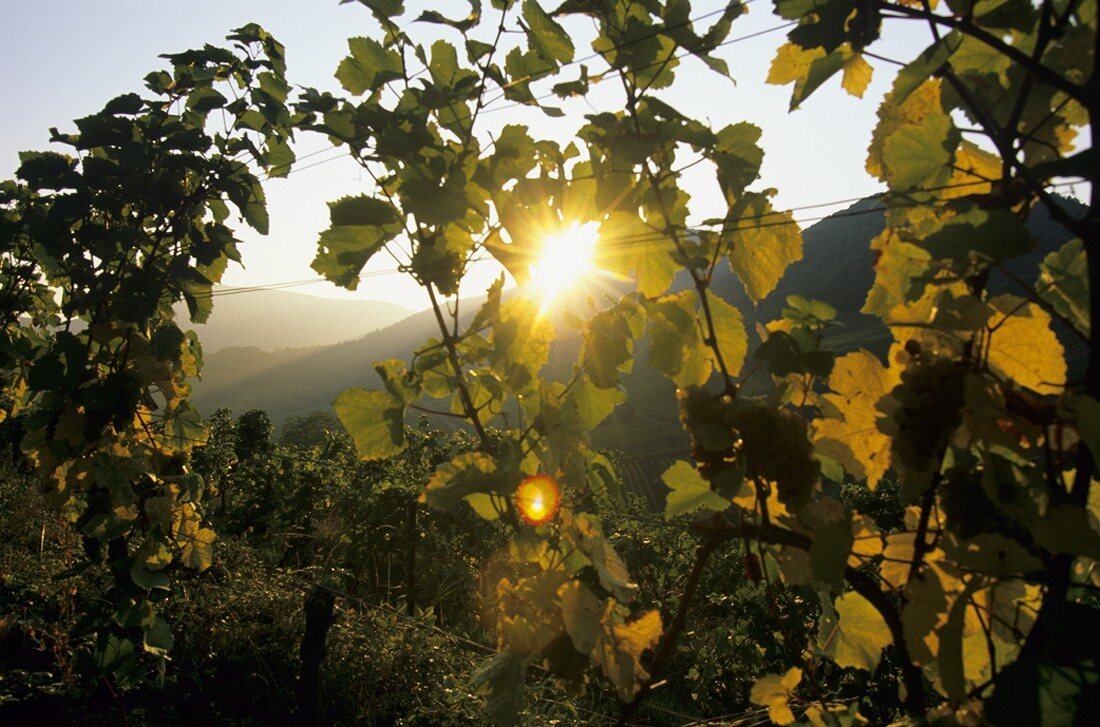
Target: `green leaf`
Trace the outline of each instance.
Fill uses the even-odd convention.
[[[251,184],[247,202],[241,210],[246,222],[254,229],[262,235],[267,235],[269,231],[269,217],[266,207],[266,196],[260,183],[257,179]]]
[[[1024,254],[1034,247],[1035,242],[1024,223],[1017,215],[1006,209],[985,210],[974,206],[949,218],[946,224],[930,234],[922,235],[917,244],[929,252],[934,258],[947,259],[951,258],[966,259],[975,253],[996,263]]]
[[[564,626],[577,651],[587,655],[595,647],[601,630],[600,620],[601,612],[599,601],[589,588],[580,582],[575,580],[565,583],[557,592],[559,598]]]
[[[810,565],[815,579],[836,590],[842,590],[848,556],[853,544],[852,517],[850,513],[839,501],[826,497],[812,503],[799,513],[800,521],[812,528],[812,543],[809,553]]]
[[[535,144],[526,126],[509,124],[505,126],[495,140],[494,149],[490,159],[493,168],[495,181],[502,186],[507,180],[524,178],[535,164]]]
[[[472,675],[470,679],[470,686],[476,692],[487,696],[486,707],[493,724],[502,727],[508,727],[517,724],[519,712],[523,704],[523,691],[528,661],[508,650],[504,650],[482,663]]]
[[[951,163],[961,135],[944,109],[941,93],[942,81],[938,78],[923,83],[902,101],[895,101],[891,94],[879,109],[879,121],[874,130],[868,151],[867,170],[887,183],[891,190],[904,192],[916,188],[946,183],[951,177]]]
[[[729,210],[729,219],[751,219],[750,223],[740,227],[727,227],[723,235],[729,246],[729,262],[731,270],[736,273],[744,285],[746,293],[756,303],[774,290],[788,266],[802,258],[802,233],[789,212],[773,213],[771,204],[765,195],[748,194]]]
[[[1092,452],[1095,461],[1100,461],[1100,401],[1090,396],[1083,395],[1070,400],[1070,406],[1075,415],[1074,420],[1081,439]]]
[[[349,196],[329,203],[331,227],[350,226],[388,226],[397,224],[399,220],[396,212],[388,201],[364,195],[353,197]]]
[[[727,201],[731,204],[744,192],[745,188],[759,177],[759,172],[763,159],[763,151],[758,144],[761,134],[761,129],[753,124],[743,122],[727,126],[717,133],[717,142],[710,151],[717,170],[717,179]]]
[[[651,338],[649,362],[681,387],[706,383],[711,373],[711,358],[708,349],[703,342],[693,300],[696,293],[692,290],[685,290],[657,300],[649,306],[649,331]]]
[[[633,272],[637,283],[637,289],[643,296],[654,297],[664,293],[672,283],[678,267],[670,252],[672,245],[671,238],[658,235],[634,213],[617,210],[612,210],[601,224],[599,235],[602,244],[597,247],[597,266],[603,269],[628,275]]]
[[[340,420],[354,441],[359,457],[364,460],[373,460],[385,458],[401,452],[406,446],[404,423],[405,403],[388,392],[353,388],[342,392],[332,404]]]
[[[522,14],[530,30],[527,34],[528,39],[534,49],[547,61],[553,63],[568,63],[572,61],[574,56],[574,46],[565,30],[544,11],[536,0],[524,0],[522,8]]]
[[[318,243],[318,252],[311,265],[313,269],[334,283],[350,290],[357,290],[362,269],[373,255],[382,249],[388,241],[394,237],[394,233],[386,228],[374,225],[343,225],[322,231]]]
[[[514,492],[521,479],[521,471],[507,463],[499,463],[491,456],[482,452],[467,452],[436,468],[419,500],[436,509],[451,509],[462,499],[474,493],[492,493],[503,496],[509,496]]]
[[[373,39],[361,37],[348,39],[348,45],[352,55],[345,58],[338,66],[336,77],[344,88],[352,94],[360,95],[368,91],[374,91],[391,81],[402,77],[402,61],[398,53],[385,47]]]
[[[710,485],[688,461],[677,461],[660,477],[670,491],[666,497],[665,514],[666,520],[701,509],[720,511],[727,510],[731,501],[722,497],[712,490]]]
[[[943,113],[930,114],[922,124],[907,124],[899,128],[883,141],[882,157],[887,173],[885,180],[892,190],[904,191],[933,184],[941,178],[950,163],[953,152],[959,141],[959,134],[949,116]]]
[[[494,521],[500,518],[501,514],[506,510],[507,506],[499,497],[488,493],[471,493],[464,498],[478,516],[487,521]]]
[[[143,638],[143,647],[146,652],[158,656],[165,656],[171,649],[174,644],[171,628],[165,620],[153,614],[142,622]]]
[[[164,426],[165,437],[174,448],[182,450],[188,450],[196,444],[204,443],[206,439],[206,429],[204,421],[198,411],[190,401],[184,400],[168,410],[165,417]]]
[[[581,426],[588,430],[594,429],[610,415],[618,405],[622,404],[626,399],[626,395],[621,389],[612,387],[602,389],[587,381],[580,381],[573,385],[568,394],[570,401],[576,406],[580,419]]]
[[[201,113],[206,113],[214,109],[223,107],[228,103],[228,99],[216,90],[208,86],[201,86],[191,93],[187,98],[186,107]]]
[[[1079,239],[1074,239],[1062,246],[1059,250],[1049,253],[1040,264],[1040,275],[1035,287],[1040,296],[1049,303],[1062,316],[1068,320],[1082,333],[1088,333],[1090,324],[1089,305],[1089,289],[1087,271],[1087,263],[1083,242]]]
[[[939,631],[940,643],[938,661],[940,680],[948,697],[953,700],[960,701],[966,697],[966,683],[964,659],[964,633],[966,612],[974,592],[982,580],[973,577],[967,584],[963,592],[956,597],[948,614],[945,625]]]
[[[644,324],[640,308],[627,298],[616,306],[595,315],[588,322],[583,333],[584,342],[583,347],[585,366],[591,381],[598,387],[607,388],[617,386],[621,373],[629,373],[632,367],[633,342],[642,335]]]

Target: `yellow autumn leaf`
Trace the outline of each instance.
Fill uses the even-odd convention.
[[[709,306],[715,329],[718,348],[727,371],[732,376],[736,376],[740,371],[748,351],[748,340],[741,311],[722,298],[712,295],[709,299]],[[711,350],[715,372],[720,370],[716,357]]]
[[[892,642],[890,630],[881,615],[868,600],[858,593],[850,592],[836,599],[835,606],[839,621],[825,651],[840,667],[854,667],[873,672],[878,665],[883,649]]]
[[[852,521],[853,542],[848,561],[848,565],[854,568],[859,568],[868,560],[883,553],[884,548],[883,537],[871,518],[861,514],[854,514]]]
[[[815,446],[839,462],[849,473],[858,478],[866,478],[869,488],[874,489],[890,466],[890,438],[878,430],[877,422],[879,415],[876,405],[881,398],[890,392],[897,383],[897,373],[883,366],[874,354],[861,350],[846,355],[837,360],[829,380],[829,387],[833,392],[822,396],[831,407],[831,416],[814,421]]]
[[[634,696],[643,681],[649,678],[649,673],[641,666],[641,656],[645,650],[655,647],[662,632],[661,615],[655,608],[628,622],[620,622],[615,615],[616,601],[612,598],[607,601],[601,620],[601,629],[597,637],[593,656],[615,688],[620,699],[627,702]]]
[[[749,700],[753,703],[768,708],[770,720],[777,725],[786,725],[795,722],[795,717],[789,705],[795,687],[800,683],[802,676],[802,670],[796,667],[787,671],[782,677],[776,674],[766,674],[758,679],[751,688]]]
[[[1063,347],[1052,330],[1050,316],[1037,305],[1009,295],[1001,295],[989,301],[994,310],[1000,312],[992,317],[989,324],[988,364],[991,368],[1018,384],[1043,394],[1059,394],[1063,391],[1066,378],[1066,365]]]
[[[1003,174],[1001,160],[995,155],[979,148],[971,142],[964,140],[956,150],[952,174],[948,184],[951,188],[943,190],[942,199],[952,199],[972,195],[990,194],[992,187],[989,182],[999,180]]]
[[[780,47],[770,67],[766,82],[775,85],[783,85],[798,81],[806,76],[812,63],[819,58],[823,58],[826,54],[823,48],[806,49],[794,43],[789,42]]]
[[[844,63],[843,70],[842,87],[850,94],[861,99],[872,78],[873,68],[866,62],[861,54],[855,54]]]
[[[735,207],[737,213],[747,216],[768,214],[768,225],[745,226],[732,233],[729,251],[729,265],[743,283],[747,295],[755,302],[761,300],[774,290],[789,266],[803,258],[803,245],[802,234],[791,213],[773,211],[766,197],[760,197]]]

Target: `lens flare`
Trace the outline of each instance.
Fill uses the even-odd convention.
[[[557,483],[551,478],[545,475],[535,475],[524,478],[515,492],[514,499],[515,506],[521,517],[527,524],[535,526],[543,524],[554,518],[558,511],[560,504],[560,492]]]

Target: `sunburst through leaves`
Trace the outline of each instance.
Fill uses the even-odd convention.
[[[583,224],[575,223],[555,234],[547,236],[538,259],[530,267],[531,281],[541,302],[540,306],[543,312],[562,294],[583,284],[595,271],[595,262],[598,227],[593,223]]]

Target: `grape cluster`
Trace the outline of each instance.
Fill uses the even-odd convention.
[[[891,392],[896,404],[892,413],[893,433],[892,451],[893,461],[917,472],[928,472],[936,467],[951,436],[961,422],[964,399],[964,368],[952,360],[940,358],[926,361],[918,360],[917,364],[902,374],[901,383]]]
[[[746,462],[746,470],[749,477],[762,479],[776,484],[780,501],[790,509],[800,508],[811,500],[819,476],[820,464],[813,456],[813,446],[808,436],[807,424],[804,419],[791,411],[764,404],[754,404],[737,409],[733,421],[741,435],[741,450]]]
[[[692,456],[698,464],[699,472],[720,495],[732,497],[737,494],[743,479],[743,467],[737,456],[737,447],[740,436],[734,424],[734,408],[732,399],[727,395],[715,395],[696,385],[677,390],[681,424],[691,437],[692,445]]]

